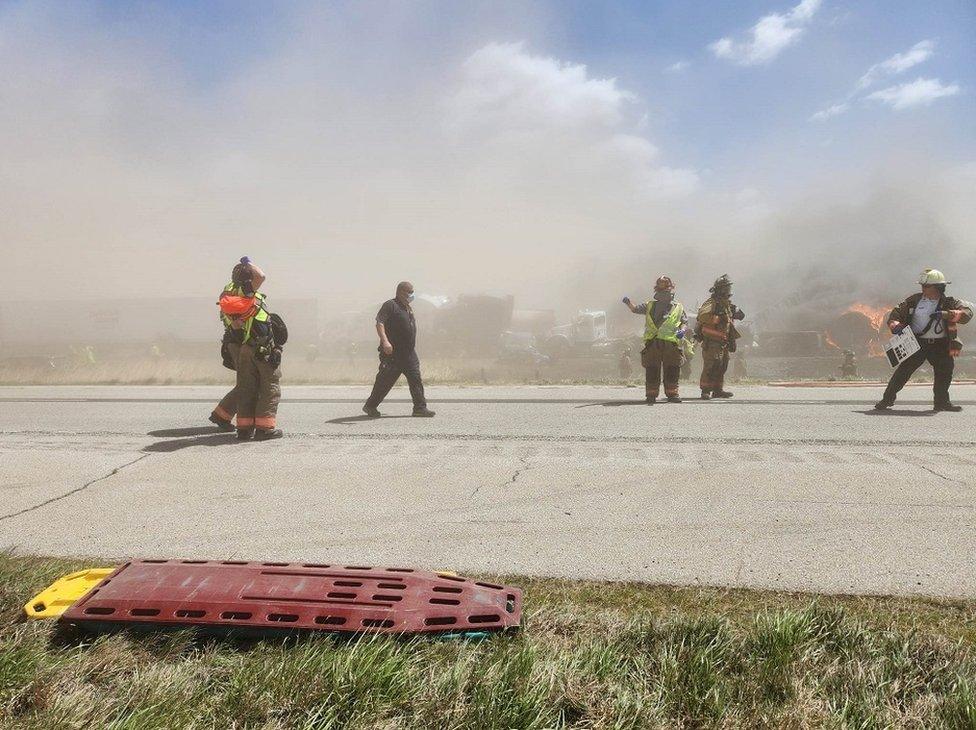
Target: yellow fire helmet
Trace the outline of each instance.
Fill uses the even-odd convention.
[[[928,285],[945,285],[950,283],[941,271],[934,269],[925,269],[920,275],[918,283],[923,286]]]

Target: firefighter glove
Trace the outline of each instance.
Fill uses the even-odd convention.
[[[277,369],[280,366],[281,362],[282,351],[281,348],[275,348],[269,353],[267,362],[273,369]]]

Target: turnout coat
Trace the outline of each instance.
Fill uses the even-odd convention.
[[[943,319],[949,344],[950,355],[954,357],[958,356],[962,349],[962,342],[958,338],[958,325],[968,323],[973,317],[973,304],[944,294],[940,298],[937,308],[943,313]],[[889,327],[898,324],[910,325],[916,308],[923,295],[920,291],[907,298],[893,309],[889,315]]]

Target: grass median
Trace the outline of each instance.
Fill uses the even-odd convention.
[[[976,602],[874,597],[817,597],[800,594],[537,579],[505,578],[525,589],[525,624],[522,633],[479,641],[373,638],[336,641],[327,636],[239,641],[198,638],[186,631],[141,635],[122,634],[70,641],[59,640],[50,621],[22,622],[21,605],[60,575],[97,563],[0,554],[0,726],[12,728],[170,728],[199,727],[444,728],[851,727],[976,728]]]

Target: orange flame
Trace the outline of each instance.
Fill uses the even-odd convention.
[[[876,331],[881,329],[892,307],[880,306],[873,306],[860,302],[852,304],[844,313],[855,312],[863,314],[870,320],[872,326]]]

